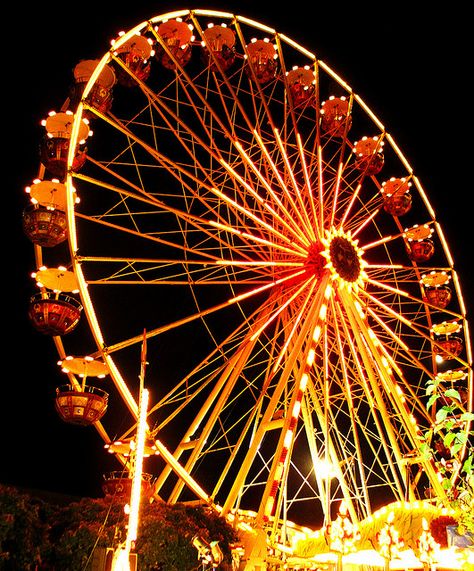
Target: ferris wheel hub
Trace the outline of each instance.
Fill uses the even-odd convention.
[[[330,244],[330,256],[332,264],[339,275],[345,280],[349,282],[355,282],[359,276],[361,267],[359,257],[356,250],[351,242],[346,237],[335,237]]]
[[[336,281],[339,287],[345,287],[349,289],[358,288],[363,286],[365,275],[364,269],[365,263],[362,257],[363,252],[358,246],[358,242],[352,238],[351,234],[343,232],[342,230],[333,229],[327,232],[326,237],[323,241],[325,248],[322,254],[327,261],[326,267],[330,272],[334,281]]]
[[[150,364],[159,363],[164,374],[147,415],[151,425],[143,451],[159,474],[149,492],[169,503],[201,501],[228,519],[240,530],[245,570],[281,563],[273,548],[281,543],[283,560],[303,528],[323,525],[320,549],[327,558],[332,507],[344,498],[354,522],[370,516],[383,495],[387,501],[422,498],[444,501],[446,493],[439,478],[452,451],[438,448],[432,418],[440,405],[468,407],[473,373],[463,354],[471,354],[460,289],[445,240],[427,197],[404,156],[369,108],[332,70],[301,46],[270,28],[233,14],[195,10],[160,15],[121,35],[101,59],[81,61],[74,70],[75,83],[67,100],[70,112],[50,113],[40,154],[41,168],[51,180],[36,182],[28,189],[34,210],[25,212],[25,231],[35,247],[39,294],[31,299],[28,316],[39,332],[62,338],[75,329],[83,309],[97,361],[84,357],[65,358],[60,364],[73,383],[58,389],[56,405],[63,421],[93,425],[124,467],[136,449],[137,391],[128,362],[139,355],[141,336],[136,333],[148,324],[140,353],[143,373],[146,339],[153,345]],[[131,477],[121,471],[106,479],[104,494],[130,496]],[[106,415],[108,393],[97,393],[84,380],[109,374],[112,382],[111,414]],[[84,355],[83,338],[54,339],[63,359],[70,342],[74,353]],[[430,403],[427,386],[448,389],[448,399]],[[44,263],[64,255],[63,241],[67,241],[65,267],[48,269]],[[284,71],[306,53],[307,64]],[[91,121],[100,136],[89,143]],[[458,431],[460,414],[447,419]],[[395,176],[378,178],[386,165]],[[85,199],[77,203],[73,182]],[[322,458],[331,468],[324,473],[319,464]],[[80,303],[63,292],[80,293]],[[433,443],[432,458],[423,452]]]

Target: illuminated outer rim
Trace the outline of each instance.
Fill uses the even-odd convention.
[[[320,307],[314,316],[314,322],[309,332],[314,342],[304,350],[304,363],[298,366],[300,373],[287,403],[287,413],[283,422],[282,437],[275,451],[275,460],[267,479],[266,500],[257,513],[257,521],[262,525],[270,520],[278,500],[276,492],[288,467],[287,460],[296,438],[298,416],[308,397],[308,381],[315,365],[315,350],[324,335],[329,310],[337,312],[340,306],[351,307],[350,317],[353,329],[357,330],[358,323],[362,328],[366,318],[360,302],[350,302],[351,295],[361,293],[357,300],[367,299],[360,291],[373,285],[369,258],[370,248],[395,240],[393,236],[381,237],[378,242],[374,237],[371,246],[359,244],[357,238],[343,228],[345,220],[340,221],[339,227],[334,219],[328,230],[319,230],[319,237],[315,241],[316,260],[319,252],[324,262],[316,261],[317,270],[313,271],[308,283],[318,283],[317,301]],[[136,26],[115,41],[114,50],[118,48],[135,35],[166,19],[191,16],[197,19],[201,16],[232,20],[239,24],[248,25],[290,47],[309,60],[336,83],[351,94],[352,104],[357,105],[384,137],[385,145],[410,175],[422,203],[433,220],[433,224],[450,268],[454,267],[452,258],[442,232],[424,190],[409,164],[379,120],[365,104],[336,74],[314,55],[285,36],[268,27],[243,17],[209,10],[181,10],[152,18]],[[83,272],[81,255],[76,228],[75,198],[76,190],[73,180],[78,175],[68,174],[66,182],[70,249],[73,268],[79,284],[81,299],[89,325],[100,354],[108,366],[112,380],[133,418],[137,419],[138,409],[136,399],[112,357],[112,350],[105,342],[89,292],[89,285]],[[212,504],[215,498],[202,488],[168,449],[165,442],[160,440],[158,431],[157,444],[160,454],[198,497]],[[472,402],[472,359],[468,327],[459,282],[453,269],[454,286],[460,306],[457,316],[462,322],[465,338],[466,361],[459,360],[460,365],[468,369],[469,402]],[[379,361],[375,367],[384,375],[384,368],[397,371],[396,362],[384,352],[377,337],[370,339],[370,335],[359,340],[358,344],[372,343],[370,351]],[[77,110],[72,131],[68,164],[72,166],[84,107],[81,102]],[[226,502],[220,508],[225,515],[231,513],[236,499],[238,485],[245,474],[240,472]],[[103,69],[111,60],[111,53],[107,52],[100,61],[84,92],[86,98]],[[405,396],[396,393],[396,384],[389,380],[391,373],[384,380],[400,411],[405,407]],[[262,437],[273,421],[276,409],[263,415],[263,420],[255,436]],[[293,281],[281,276],[274,283],[283,287],[296,287],[305,276],[297,278]],[[112,349],[140,344],[141,332],[136,337],[128,339]],[[106,442],[110,442],[110,437],[102,425],[98,422],[96,428]],[[386,290],[387,294],[399,295],[398,285],[389,285]],[[62,340],[56,338],[55,342],[62,357],[66,356]],[[368,514],[357,514],[353,506],[348,506],[354,521]],[[431,475],[430,480],[440,497],[444,493]],[[411,438],[416,441],[418,429],[405,427],[413,432]],[[327,453],[333,459],[338,455],[333,449]],[[238,364],[238,357],[233,357],[228,364]],[[426,471],[433,471],[429,463],[424,462]],[[339,465],[341,479],[344,468]],[[387,318],[393,317],[387,308]],[[253,334],[252,344],[258,334]]]

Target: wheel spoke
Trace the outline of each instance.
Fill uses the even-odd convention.
[[[81,148],[81,124],[86,117],[95,128],[82,165],[76,169],[74,152],[68,152],[66,183],[70,267],[77,279],[93,355],[108,365],[114,404],[97,427],[102,438],[131,435],[136,428],[139,385],[134,373],[145,328],[150,365],[147,380],[152,400],[148,412],[149,438],[157,441],[161,454],[149,459],[157,496],[171,503],[199,499],[219,504],[222,515],[250,512],[258,529],[289,519],[316,526],[329,522],[342,499],[357,523],[388,502],[423,499],[427,489],[434,489],[443,502],[445,495],[436,474],[437,453],[425,454],[437,411],[427,407],[426,385],[447,371],[459,371],[463,389],[472,395],[471,348],[460,284],[446,239],[425,191],[385,126],[341,78],[306,49],[266,26],[223,12],[187,11],[154,17],[118,40],[100,62],[75,111],[70,148]],[[118,78],[111,107],[104,109],[92,98],[102,73],[110,67]],[[125,45],[141,36],[156,52],[146,58],[127,59]],[[84,344],[72,335],[57,343],[62,357]],[[37,248],[37,261],[58,256],[54,249]],[[318,468],[324,460],[332,465],[330,476]]]

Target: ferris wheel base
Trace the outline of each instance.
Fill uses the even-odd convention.
[[[267,537],[265,530],[261,529],[257,529],[250,532],[242,533],[241,538],[244,550],[244,554],[241,560],[237,571],[265,571],[267,567],[268,550]]]

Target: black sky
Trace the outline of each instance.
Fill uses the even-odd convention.
[[[155,15],[182,8],[213,8],[247,16],[278,30],[313,52],[344,78],[380,118],[410,162],[427,193],[449,243],[470,315],[474,267],[472,251],[472,143],[472,89],[470,85],[472,46],[467,20],[459,3],[447,3],[443,9],[434,9],[431,2],[406,3],[392,2],[310,3],[294,0],[281,5],[247,1],[194,3],[133,1],[125,4],[99,2],[66,4],[57,1],[40,3],[29,10],[15,5],[8,25],[11,38],[3,48],[3,171],[7,177],[4,185],[3,242],[7,259],[3,278],[3,367],[0,423],[4,453],[0,462],[0,482],[78,495],[100,495],[101,476],[111,462],[93,428],[70,427],[61,422],[54,411],[54,390],[64,379],[57,365],[57,357],[52,341],[33,330],[26,315],[29,298],[35,291],[30,275],[34,269],[33,248],[21,229],[21,213],[27,202],[24,189],[36,177],[39,161],[40,120],[64,101],[75,64],[81,59],[101,57],[120,30],[127,30]]]

